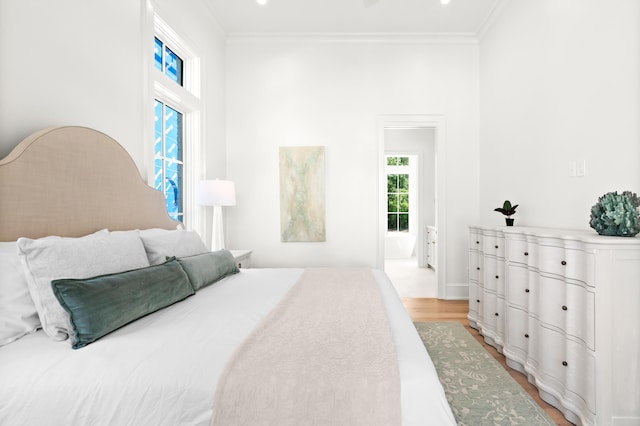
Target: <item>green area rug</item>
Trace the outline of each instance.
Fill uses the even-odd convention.
[[[423,322],[414,324],[433,361],[455,418],[459,425],[479,426],[484,425],[556,425],[548,416],[509,374],[460,323],[434,322]]]

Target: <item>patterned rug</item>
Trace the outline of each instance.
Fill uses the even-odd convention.
[[[434,322],[423,322],[414,324],[433,361],[455,418],[459,425],[477,426],[482,425],[556,425],[548,416],[509,374],[460,323]]]

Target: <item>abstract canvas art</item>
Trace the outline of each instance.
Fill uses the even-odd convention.
[[[281,242],[319,242],[326,241],[325,224],[324,151],[324,146],[311,146],[307,147],[280,147],[279,154],[280,180],[280,206]]]

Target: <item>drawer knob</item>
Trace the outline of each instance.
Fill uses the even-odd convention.
[[[494,276],[497,278],[495,279],[499,279],[499,276],[498,275]]]
[[[495,245],[495,248],[497,249],[500,247],[497,245]]]
[[[476,244],[479,244],[479,241],[476,241]]]
[[[566,367],[567,365],[568,367],[568,363],[566,361],[562,361],[562,365]]]
[[[477,303],[480,303],[480,301],[481,300],[477,299]]]
[[[480,267],[477,267],[477,270],[480,270]]]
[[[567,262],[563,260],[562,262],[561,260],[561,265],[565,266],[567,263]]]
[[[499,316],[499,312],[498,314],[496,311],[495,316]]]
[[[528,252],[524,252],[524,256],[528,256],[530,254]]]
[[[525,338],[529,338],[529,334],[527,333],[525,333],[524,336]]]
[[[562,310],[567,311],[568,307],[567,309],[567,306],[563,305],[562,308]]]
[[[527,288],[526,290],[525,288],[525,293],[529,293],[530,291],[531,290]]]

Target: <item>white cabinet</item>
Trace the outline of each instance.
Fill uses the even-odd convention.
[[[436,256],[437,254],[437,246],[436,248],[437,240],[437,228],[430,226],[426,226],[426,245],[425,250],[426,266],[435,269],[437,262]]]
[[[527,375],[530,382],[536,385],[542,398],[558,408],[572,423],[592,425],[640,425],[640,238],[604,237],[588,231],[518,227],[469,227],[469,322],[485,336],[485,340],[503,352],[509,366]],[[494,318],[488,319],[495,310]]]

